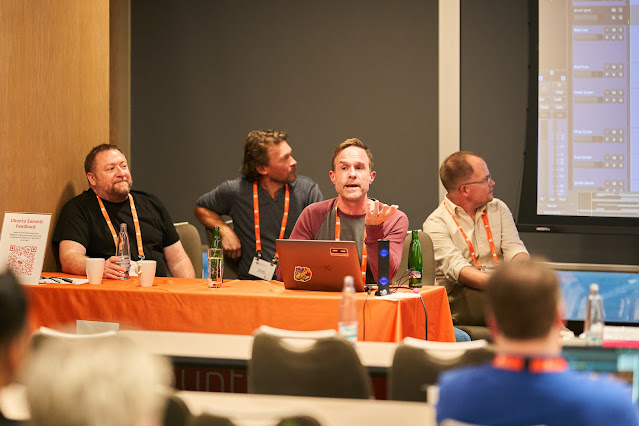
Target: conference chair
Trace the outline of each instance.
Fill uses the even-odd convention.
[[[240,416],[226,417],[211,413],[204,413],[193,417],[187,426],[230,426],[254,424],[264,425],[265,424],[276,426],[320,426],[321,424],[316,418],[306,415],[288,416],[275,418],[271,415],[266,415],[262,417],[249,416],[239,415]],[[241,423],[234,422],[237,417]],[[246,417],[246,422],[241,422]]]
[[[484,326],[455,325],[455,327],[466,332],[470,336],[472,341],[485,340],[492,343],[492,338],[488,328]]]
[[[262,326],[255,334],[252,351],[247,370],[248,393],[322,397],[370,399],[372,395],[370,378],[367,371],[362,365],[352,343],[337,334],[335,330],[324,330],[316,332],[291,331],[271,328]]]
[[[175,228],[178,233],[181,242],[187,255],[191,261],[197,278],[202,278],[203,265],[203,261],[202,257],[203,249],[199,233],[195,227],[195,226],[187,222],[174,223]]]
[[[392,365],[389,371],[387,387],[389,399],[393,400],[427,402],[427,390],[429,386],[438,384],[439,374],[445,371],[463,366],[474,365],[489,361],[493,356],[493,351],[486,341],[482,340],[454,343],[425,341],[408,337],[397,348],[395,352]]]
[[[79,340],[98,339],[111,337],[116,335],[118,333],[114,330],[99,333],[89,334],[79,334],[62,332],[60,331],[45,327],[41,327],[33,333],[30,338],[30,348],[32,352],[38,350],[47,341],[51,339],[64,339],[71,343]]]
[[[192,417],[188,423],[188,426],[237,426],[230,418],[209,413],[204,413]],[[168,424],[165,426],[169,426]]]
[[[185,426],[189,425],[193,417],[189,409],[184,401],[170,389],[166,389],[159,392],[166,398],[166,404],[163,417],[163,426]]]

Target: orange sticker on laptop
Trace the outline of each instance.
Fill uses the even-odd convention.
[[[312,276],[312,272],[311,272],[310,268],[301,266],[296,266],[294,272],[294,279],[295,281],[306,282],[310,280]]]

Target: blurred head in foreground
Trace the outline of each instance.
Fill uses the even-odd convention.
[[[536,341],[559,345],[559,331],[563,328],[562,317],[562,311],[563,307],[560,296],[559,284],[555,273],[547,266],[541,263],[529,260],[524,260],[505,264],[499,267],[490,278],[486,290],[486,315],[487,323],[497,344],[505,342],[529,342]]]
[[[129,340],[118,336],[102,338],[73,340],[65,339],[49,339],[39,348],[28,365],[26,377],[27,399],[30,408],[32,423],[36,425],[50,424],[108,426],[161,425],[165,399],[160,390],[170,384],[171,373],[169,364],[166,359],[143,352]]]
[[[29,335],[26,321],[28,306],[26,296],[22,287],[11,272],[0,273],[0,389],[13,381],[21,365],[26,353]]]

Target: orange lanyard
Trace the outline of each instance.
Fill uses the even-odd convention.
[[[128,196],[135,229],[137,245],[138,247],[138,256],[141,261],[145,258],[142,243],[141,233],[140,228],[137,211],[135,207],[134,201],[132,196],[129,192]],[[110,230],[117,250],[118,244],[118,238],[114,228],[108,214],[102,201],[100,197],[96,194],[103,216]]]
[[[361,271],[362,277],[362,282],[366,283],[366,277],[367,255],[367,250],[365,241],[366,237],[366,229],[364,226],[364,239],[362,249]],[[338,207],[336,203],[335,210],[336,221],[335,226],[335,240],[340,242],[341,230],[341,221],[340,221],[337,208]]]
[[[457,226],[459,230],[466,242],[468,246],[470,253],[475,264],[478,269],[483,270],[483,266],[478,262],[472,243],[464,231],[459,223],[449,209],[444,201],[444,206]],[[493,258],[496,264],[500,263],[498,258],[494,244],[491,230],[488,222],[486,209],[484,209],[482,213],[482,217],[484,224],[490,248]]]
[[[512,371],[519,371],[526,370],[532,373],[538,373],[561,372],[567,370],[567,363],[565,359],[559,356],[547,358],[526,358],[514,355],[498,354],[493,359],[492,364],[494,368]]]
[[[258,257],[261,258],[261,239],[260,228],[259,213],[258,190],[258,183],[254,181],[253,188],[254,223],[255,227],[256,249]],[[290,192],[288,184],[285,187],[285,193],[284,212],[281,225],[280,233],[278,239],[282,239],[284,237],[288,216],[290,197]],[[277,261],[278,257],[278,253],[276,249],[273,261]]]

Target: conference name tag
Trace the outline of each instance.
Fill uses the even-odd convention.
[[[276,269],[276,264],[261,258],[255,257],[253,260],[249,270],[249,274],[264,280],[272,280]]]

